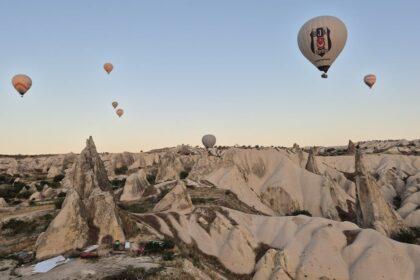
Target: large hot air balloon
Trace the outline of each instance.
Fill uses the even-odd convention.
[[[12,79],[12,83],[14,87],[21,96],[21,97],[30,89],[32,85],[32,81],[30,77],[26,75],[22,74],[17,74],[19,75],[15,75]]]
[[[209,135],[204,135],[202,138],[202,142],[204,146],[208,149],[208,148],[212,148],[215,145],[216,141],[216,137],[214,135],[208,134]]]
[[[112,72],[113,68],[113,64],[111,63],[105,63],[103,67],[105,71],[109,74]]]
[[[117,108],[118,104],[119,103],[115,101],[111,103],[113,104],[112,105],[114,109]]]
[[[298,45],[303,55],[314,65],[321,71],[323,72],[322,77],[327,79],[327,72],[332,64],[344,48],[347,38],[347,30],[345,24],[338,18],[331,16],[319,16],[321,17],[316,17],[306,22],[301,28],[298,34]]]
[[[373,74],[369,74],[364,77],[364,81],[367,86],[369,86],[369,88],[372,88],[373,86],[376,82],[376,76]]]
[[[120,118],[124,113],[124,110],[122,109],[118,109],[117,108],[116,113]]]

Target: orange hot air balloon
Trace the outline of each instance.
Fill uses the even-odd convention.
[[[111,103],[113,104],[112,105],[114,109],[117,108],[118,104],[119,103],[115,101]]]
[[[113,68],[113,64],[111,63],[105,63],[103,67],[105,71],[109,74],[112,72]]]
[[[369,88],[372,88],[373,86],[376,82],[376,76],[373,74],[369,74],[364,77],[364,81],[367,86],[369,86]]]
[[[12,84],[19,94],[20,94],[22,98],[24,94],[30,89],[32,85],[32,81],[30,77],[26,75],[22,74],[17,74],[19,75],[15,75],[12,79]]]
[[[116,113],[120,118],[124,113],[124,110],[122,109],[118,109],[117,108]]]

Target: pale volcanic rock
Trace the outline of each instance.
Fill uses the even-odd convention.
[[[383,197],[375,180],[368,172],[364,165],[362,152],[359,149],[356,151],[355,160],[357,197],[356,202],[356,211],[358,224],[365,228],[371,227],[388,236],[398,232],[405,227],[400,216],[393,210]]]
[[[116,205],[104,165],[97,152],[92,138],[87,139],[86,148],[82,151],[73,168],[72,177],[72,186],[68,192],[60,212],[50,224],[45,233],[40,236],[37,241],[36,258],[41,259],[60,254],[72,249],[82,248],[88,245],[95,244],[106,235],[111,235],[114,240],[124,241],[125,237],[117,211]]]
[[[57,194],[56,190],[52,189],[51,187],[47,187],[46,189],[42,191],[42,195],[45,199],[49,199],[54,198]]]
[[[133,201],[137,200],[141,198],[146,188],[150,186],[150,185],[147,179],[147,175],[143,169],[142,169],[137,172],[130,175],[126,180],[122,194],[120,198],[121,201]]]
[[[38,191],[36,191],[36,192],[32,194],[29,198],[30,201],[39,201],[43,199],[42,193]]]
[[[314,147],[312,147],[309,152],[309,154],[306,166],[305,165],[305,169],[312,173],[320,175],[321,174],[318,168],[317,160],[316,159],[317,149]]]
[[[354,155],[356,151],[356,145],[350,140],[349,140],[347,148],[347,154]]]
[[[153,209],[153,211],[157,212],[164,211],[185,212],[189,212],[193,209],[193,205],[190,197],[188,193],[184,181],[178,181],[176,185],[157,203]]]
[[[8,204],[3,197],[0,197],[0,207],[8,207]]]
[[[204,208],[196,208],[193,212],[187,215],[181,214],[175,219],[171,213],[165,213],[166,219],[161,219],[156,215],[161,230],[171,228],[182,241],[188,244],[196,244],[197,248],[205,254],[216,257],[219,262],[227,269],[233,273],[250,275],[255,270],[254,279],[387,279],[405,279],[414,280],[420,278],[420,246],[396,242],[371,229],[361,229],[354,224],[347,222],[337,222],[322,218],[302,216],[282,217],[273,217],[247,214],[226,208],[215,210]],[[257,264],[255,262],[256,251],[260,244],[264,244],[270,248]],[[216,211],[212,214],[206,215],[210,211]],[[201,221],[206,218],[207,224]],[[209,219],[212,215],[216,218]]]

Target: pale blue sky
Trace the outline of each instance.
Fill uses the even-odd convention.
[[[0,0],[0,129],[0,153],[38,153],[79,152],[88,136],[92,135],[100,151],[136,151],[181,144],[199,145],[203,133],[215,133],[220,145],[248,144],[271,145],[323,145],[346,144],[348,139],[358,140],[400,138],[420,138],[420,30],[420,1],[306,1],[256,0],[186,0],[112,1],[96,0],[48,1]],[[347,45],[330,70],[328,80],[320,79],[320,72],[301,55],[296,40],[298,30],[305,21],[318,15],[334,15],[343,20],[349,31]],[[33,87],[23,99],[14,92],[10,80],[15,73],[25,73],[33,78]],[[378,74],[378,83],[371,92],[362,82],[363,75],[371,72]],[[117,99],[126,112],[122,119],[117,118],[110,103]],[[106,75],[101,65],[110,60],[115,67],[111,75]]]

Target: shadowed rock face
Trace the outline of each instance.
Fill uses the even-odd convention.
[[[356,202],[356,212],[358,224],[362,227],[369,228],[373,228],[384,234],[389,236],[398,232],[405,227],[400,217],[390,206],[383,197],[375,180],[368,172],[363,163],[363,153],[357,148],[355,156],[355,170],[356,178],[355,176],[357,193]]]
[[[305,168],[310,172],[320,175],[321,173],[319,170],[318,165],[316,159],[317,149],[314,147],[310,149],[307,163]]]
[[[103,163],[98,154],[92,138],[87,139],[86,147],[81,153],[74,165],[71,180],[71,185],[63,205],[62,209],[56,217],[51,223],[45,233],[42,234],[37,241],[37,245],[36,257],[40,259],[63,253],[69,250],[83,247],[88,245],[97,243],[103,236],[110,235],[116,240],[125,240],[125,238],[118,215],[115,202]]]

